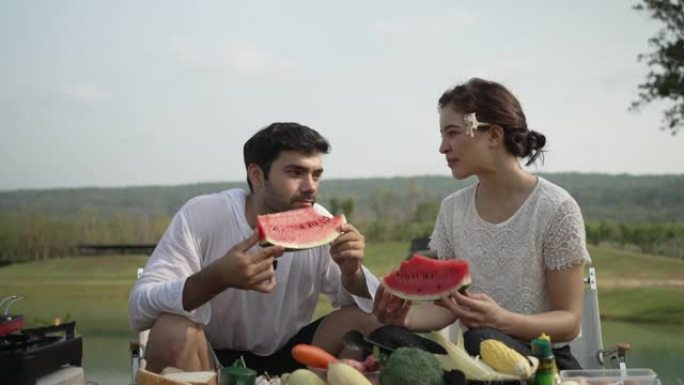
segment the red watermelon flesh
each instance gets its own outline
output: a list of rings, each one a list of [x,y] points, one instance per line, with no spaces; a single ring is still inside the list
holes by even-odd
[[[385,289],[397,297],[415,301],[425,301],[436,300],[454,290],[470,285],[471,281],[468,264],[465,260],[459,259],[439,260],[426,257],[416,253],[408,260],[402,262],[399,268],[392,271],[382,279]]]
[[[283,246],[288,250],[295,250],[311,248],[330,243],[340,235],[339,227],[347,221],[343,214],[331,217],[319,214],[312,206],[278,213],[261,215],[257,216],[257,226],[259,242],[262,246],[271,245]]]

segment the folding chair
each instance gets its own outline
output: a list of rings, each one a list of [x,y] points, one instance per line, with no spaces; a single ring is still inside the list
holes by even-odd
[[[605,367],[606,359],[609,359],[609,367],[622,369],[626,369],[626,353],[629,349],[630,345],[626,343],[620,343],[608,350],[604,350],[602,335],[602,331],[597,290],[596,273],[594,267],[589,267],[587,276],[584,280],[585,284],[583,302],[581,330],[579,336],[570,343],[570,348],[572,353],[581,365],[583,369],[601,369]]]
[[[139,369],[144,369],[146,363],[144,358],[145,356],[145,350],[149,334],[149,330],[145,330],[138,333],[138,341],[131,341],[129,344],[129,350],[131,354],[131,365],[132,373],[131,384],[134,384],[136,375]],[[138,268],[137,273],[137,279],[139,279],[143,272],[143,268]]]

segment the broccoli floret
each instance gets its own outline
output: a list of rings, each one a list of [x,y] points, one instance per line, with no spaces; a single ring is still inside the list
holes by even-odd
[[[420,384],[429,385],[443,385],[443,372],[439,362],[433,354],[417,348],[409,347],[401,347],[397,349],[388,357],[380,374],[380,385],[416,385]]]

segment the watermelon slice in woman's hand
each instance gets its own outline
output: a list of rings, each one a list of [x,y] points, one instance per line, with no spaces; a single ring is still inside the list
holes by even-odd
[[[342,214],[332,217],[319,214],[313,207],[308,207],[271,214],[257,215],[257,227],[259,243],[263,246],[275,245],[282,246],[287,250],[298,250],[316,247],[330,243],[342,234],[339,229],[342,224],[346,223],[346,217]]]
[[[398,297],[414,301],[431,301],[436,300],[454,290],[458,290],[470,285],[471,281],[468,264],[465,260],[459,259],[439,260],[426,257],[415,253],[409,260],[402,262],[399,268],[392,271],[381,279],[387,291]]]

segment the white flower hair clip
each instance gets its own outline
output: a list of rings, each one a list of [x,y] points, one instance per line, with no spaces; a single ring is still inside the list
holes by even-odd
[[[476,114],[477,113],[473,112],[468,114],[464,114],[464,124],[466,129],[466,133],[471,137],[474,137],[474,131],[478,129],[479,127],[484,126],[488,126],[492,124],[484,122],[478,122]]]

